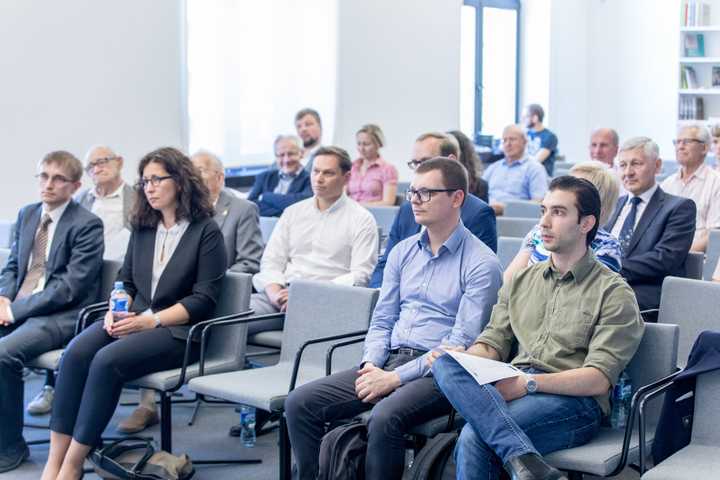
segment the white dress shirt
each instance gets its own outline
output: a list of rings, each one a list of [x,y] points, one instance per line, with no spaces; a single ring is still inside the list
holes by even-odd
[[[166,267],[173,255],[182,237],[190,224],[187,220],[181,220],[170,228],[166,228],[160,220],[157,227],[154,251],[151,285],[151,299],[153,298],[160,278]]]
[[[612,229],[611,233],[615,238],[619,238],[620,232],[627,216],[631,208],[631,199],[635,196],[628,192],[627,200],[620,213]],[[648,204],[658,187],[655,183],[652,187],[640,195],[641,202],[638,204],[634,227],[636,228]]]
[[[130,235],[130,231],[125,227],[124,208],[124,190],[125,184],[123,181],[119,188],[115,191],[105,196],[100,196],[94,188],[88,193],[94,197],[91,211],[102,220],[104,229],[104,258],[111,260],[122,260],[126,252]]]
[[[377,224],[369,211],[344,194],[336,202],[324,211],[318,209],[315,196],[287,207],[279,219],[265,248],[259,272],[253,278],[253,284],[258,292],[263,292],[266,286],[272,283],[285,285],[297,279],[323,280],[348,285],[365,286],[377,261],[378,239]]]

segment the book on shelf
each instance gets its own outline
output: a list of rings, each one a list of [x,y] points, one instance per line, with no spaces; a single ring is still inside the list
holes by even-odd
[[[707,26],[710,22],[710,6],[706,1],[700,0],[685,0],[682,4],[682,22],[683,26]]]
[[[704,35],[701,33],[686,33],[684,36],[684,57],[705,57],[704,39]]]
[[[695,89],[699,88],[696,71],[693,67],[689,66],[682,66],[681,69],[682,72],[681,77],[681,88],[686,89]],[[720,70],[718,73],[720,74]]]
[[[681,96],[679,100],[679,109],[678,114],[679,120],[702,120],[704,117],[704,103],[702,97],[695,97]]]
[[[720,66],[713,66],[712,69],[711,84],[713,88],[720,88]]]

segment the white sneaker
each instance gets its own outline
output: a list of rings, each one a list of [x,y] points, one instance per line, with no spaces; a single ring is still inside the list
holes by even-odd
[[[46,385],[28,405],[27,408],[27,412],[31,415],[41,415],[49,413],[52,407],[52,403],[54,396],[54,388]]]

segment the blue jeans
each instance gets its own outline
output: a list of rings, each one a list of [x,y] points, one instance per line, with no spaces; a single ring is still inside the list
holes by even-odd
[[[511,459],[526,453],[546,454],[554,451],[582,445],[590,440],[599,430],[602,415],[600,407],[592,397],[576,397],[539,393],[522,397],[507,403],[493,385],[479,385],[472,376],[449,355],[443,355],[434,362],[433,371],[436,382],[453,406],[468,422],[462,430],[455,450],[458,479],[499,479],[502,467]],[[535,369],[524,369],[528,373],[545,373]]]

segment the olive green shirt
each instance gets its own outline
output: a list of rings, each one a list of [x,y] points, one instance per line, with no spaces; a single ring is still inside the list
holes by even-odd
[[[498,302],[493,309],[489,324],[474,342],[492,346],[504,361],[508,361],[514,342],[518,342],[518,352],[511,363],[516,366],[529,366],[551,373],[584,367],[593,367],[601,371],[613,386],[634,354],[642,338],[644,327],[634,293],[623,278],[598,262],[589,248],[586,255],[562,276],[549,259],[531,266],[515,274],[511,280],[500,289]],[[607,394],[594,397],[606,415],[609,410],[609,400]]]

